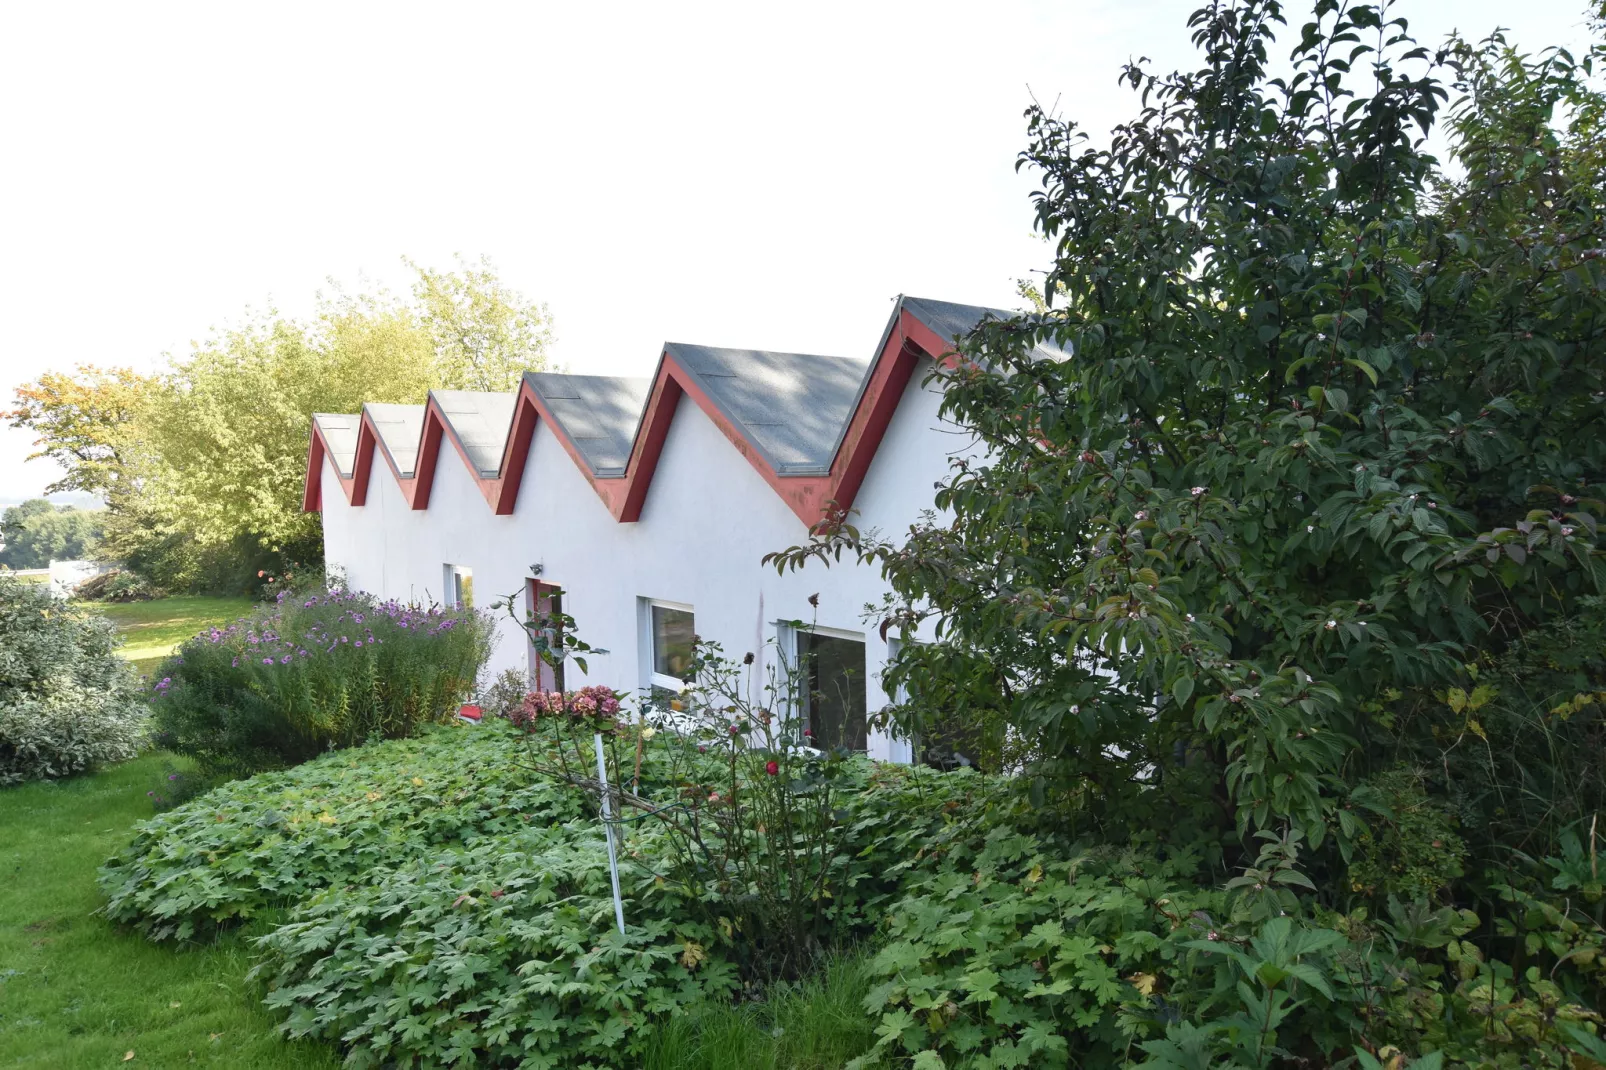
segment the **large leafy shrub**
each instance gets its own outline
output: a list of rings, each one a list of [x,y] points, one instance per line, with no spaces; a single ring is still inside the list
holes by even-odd
[[[1276,1031],[1281,1048],[1331,1059],[1351,1044],[1377,1060],[1396,1041],[1407,1055],[1473,1059],[1478,1015],[1502,1062],[1557,1061],[1558,1006],[1601,1006],[1603,909],[1589,862],[1599,855],[1601,513],[1606,507],[1606,183],[1602,183],[1601,7],[1589,56],[1517,54],[1500,38],[1419,49],[1393,5],[1321,0],[1279,57],[1280,0],[1220,0],[1189,17],[1198,66],[1166,75],[1134,62],[1121,75],[1137,96],[1135,118],[1093,141],[1069,119],[1032,107],[1022,166],[1041,176],[1036,222],[1056,250],[1035,313],[986,321],[935,368],[945,415],[978,437],[979,457],[957,459],[935,500],[940,512],[896,542],[857,532],[841,515],[774,560],[782,569],[849,553],[881,566],[892,587],[884,630],[927,628],[936,641],[904,643],[887,680],[910,696],[894,717],[928,738],[956,718],[994,741],[1068,830],[1092,843],[1151,842],[1204,860],[1193,884],[1217,888],[1255,868],[1254,835],[1297,836],[1307,851],[1278,944],[1329,920],[1458,909],[1478,927],[1426,948],[1402,940],[1396,990],[1392,947],[1370,981],[1335,970]],[[1281,1016],[1252,980],[1201,990],[1189,973],[1164,998],[1196,1015],[1187,1065],[1284,1057],[1239,1044],[1243,1020]],[[1371,1020],[1350,1012],[1402,992],[1418,1002],[1419,1026],[1382,1009]],[[1318,935],[1319,955],[1350,946]],[[1451,158],[1429,154],[1437,130]],[[1262,934],[1233,931],[1238,950]]]
[[[489,652],[492,633],[485,618],[477,613],[380,601],[366,594],[338,591],[320,594],[281,593],[276,604],[264,606],[225,628],[214,628],[188,641],[153,674],[153,717],[160,744],[196,760],[207,778],[223,778],[296,764],[331,748],[350,746],[368,739],[406,737],[425,724],[447,720],[473,692],[477,674]]]
[[[1594,160],[1606,99],[1565,54],[1525,60],[1495,40],[1429,57],[1375,6],[1322,0],[1292,46],[1292,80],[1273,80],[1270,55],[1283,14],[1278,0],[1238,0],[1204,7],[1191,18],[1201,69],[1164,76],[1133,64],[1122,77],[1143,95],[1139,116],[1096,145],[1072,122],[1033,108],[1023,164],[1039,172],[1038,227],[1057,247],[1041,313],[984,323],[938,371],[946,413],[987,446],[986,463],[959,461],[936,499],[952,515],[917,527],[906,545],[863,538],[840,524],[778,559],[782,568],[853,545],[884,567],[898,597],[888,611],[897,625],[940,619],[940,641],[902,646],[892,680],[909,688],[908,727],[926,710],[1006,723],[1041,787],[1074,793],[1101,821],[1143,827],[1162,815],[1229,832],[1296,821],[1315,843],[1356,833],[1343,807],[1357,779],[1393,764],[1392,714],[1419,738],[1458,731],[1465,719],[1439,699],[1479,649],[1500,650],[1530,627],[1568,616],[1601,581],[1598,517],[1606,497],[1606,196]],[[1446,131],[1464,178],[1451,178],[1423,146],[1452,88],[1460,94]],[[1043,343],[1062,347],[1065,360],[1041,359]],[[1352,44],[1367,70],[1350,71]]]
[[[579,814],[581,799],[575,792],[531,779],[521,760],[524,745],[506,732],[449,726],[427,730],[419,737],[333,753],[289,770],[266,773],[217,787],[203,797],[142,823],[131,843],[104,864],[99,877],[110,919],[136,926],[154,939],[188,938],[292,903],[331,883],[359,878],[373,866],[427,855],[447,844],[469,843]]]
[[[146,713],[127,663],[114,654],[116,639],[110,622],[53,598],[45,586],[0,576],[0,785],[81,773],[99,764],[133,757],[145,737]]]

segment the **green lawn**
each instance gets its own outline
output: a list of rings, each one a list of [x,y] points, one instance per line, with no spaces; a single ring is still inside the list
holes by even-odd
[[[227,623],[248,612],[253,604],[250,599],[241,597],[176,596],[143,602],[121,603],[84,603],[111,620],[125,639],[126,645],[118,652],[133,663],[137,672],[148,673],[180,643],[212,625]]]
[[[129,838],[133,822],[152,813],[146,793],[161,783],[166,758],[149,754],[93,776],[0,789],[0,1066],[48,1068],[119,1067],[130,1050],[133,1067],[334,1068],[339,1061],[328,1047],[285,1043],[276,1037],[273,1017],[259,1005],[259,992],[243,979],[254,957],[243,935],[181,949],[153,944],[136,934],[117,930],[95,913],[101,902],[94,878],[97,865]]]

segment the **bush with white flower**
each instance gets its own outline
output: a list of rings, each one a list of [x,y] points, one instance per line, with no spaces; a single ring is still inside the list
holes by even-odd
[[[85,610],[67,605],[51,596],[45,586],[0,576],[0,786],[85,772],[100,764],[132,758],[144,738],[146,715],[128,664],[114,654],[116,639],[109,622]]]

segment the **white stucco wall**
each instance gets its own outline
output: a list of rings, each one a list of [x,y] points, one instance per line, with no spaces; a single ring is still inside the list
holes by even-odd
[[[693,401],[682,397],[638,523],[616,523],[548,426],[538,425],[513,515],[494,516],[455,449],[443,448],[427,510],[409,510],[389,470],[377,459],[365,507],[348,506],[331,469],[325,473],[323,506],[327,561],[344,569],[352,587],[403,600],[442,600],[445,564],[471,567],[478,607],[510,593],[522,596],[533,565],[541,566],[540,580],[563,587],[565,611],[576,620],[581,639],[609,653],[591,656],[585,681],[635,693],[649,680],[641,608],[643,598],[692,605],[699,635],[720,643],[729,658],[764,651],[777,634],[777,621],[796,619],[864,637],[870,711],[890,701],[879,685],[888,647],[862,618],[866,603],[879,603],[886,588],[877,570],[848,563],[782,575],[760,563],[765,554],[803,541],[806,528]],[[953,452],[968,451],[969,439],[937,427],[938,394],[921,386],[922,368],[909,383],[856,499],[856,525],[897,537],[933,502],[933,483],[945,475]],[[503,615],[488,673],[528,666],[528,647],[521,629]],[[908,744],[872,733],[868,750],[874,758],[908,760]],[[819,594],[817,612],[806,600]]]

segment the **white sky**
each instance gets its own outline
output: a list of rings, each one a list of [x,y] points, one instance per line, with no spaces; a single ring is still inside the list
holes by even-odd
[[[1031,235],[1030,177],[1014,173],[1029,91],[1099,133],[1134,111],[1134,97],[1114,82],[1123,59],[1146,54],[1167,68],[1190,62],[1185,19],[1197,0],[770,5],[466,3],[51,4],[0,5],[0,404],[39,373],[87,362],[149,368],[252,305],[303,315],[326,278],[406,287],[402,256],[445,268],[455,253],[490,255],[509,284],[552,308],[559,338],[556,357],[574,372],[648,375],[665,339],[868,357],[897,292],[1014,307],[1014,280],[1045,267],[1049,250]],[[1585,0],[1406,0],[1400,7],[1423,42],[1505,24],[1525,47],[1583,41]],[[0,503],[38,493],[58,472],[43,460],[25,463],[30,435],[0,428]]]

